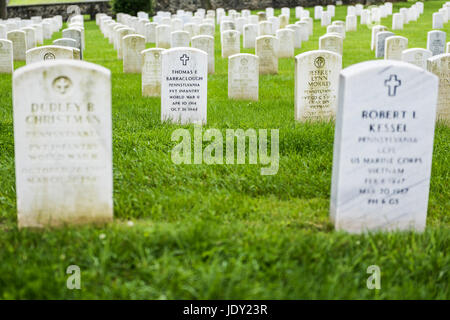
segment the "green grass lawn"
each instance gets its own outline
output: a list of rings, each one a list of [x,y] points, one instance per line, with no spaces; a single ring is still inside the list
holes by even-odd
[[[0,298],[65,299],[77,298],[212,299],[449,299],[450,267],[449,243],[450,239],[450,175],[449,170],[450,128],[438,123],[436,130],[427,229],[423,234],[405,232],[352,235],[335,231],[329,220],[329,206],[334,128],[331,123],[295,123],[294,118],[294,59],[280,59],[278,76],[260,76],[260,102],[230,101],[227,97],[227,60],[220,58],[220,37],[216,34],[216,74],[208,78],[208,128],[279,129],[280,137],[280,166],[277,176],[260,176],[261,165],[176,165],[171,162],[170,152],[175,143],[169,138],[178,125],[160,124],[160,99],[141,97],[140,75],[125,75],[113,49],[93,22],[87,22],[85,60],[108,67],[112,71],[113,97],[114,223],[101,227],[90,226],[44,231],[17,230],[14,170],[14,146],[10,75],[0,75]],[[343,67],[375,58],[370,48],[370,29],[358,24],[358,32],[348,32],[344,46]],[[408,37],[410,47],[426,47],[426,36],[431,27],[431,16],[445,1],[425,1],[425,12],[417,22],[412,22],[396,34]],[[73,263],[81,268],[81,290],[68,290],[66,268]],[[370,264],[381,267],[381,290],[367,290],[367,268]],[[316,20],[313,37],[296,54],[318,48],[318,38],[327,30]],[[345,20],[346,7],[337,7],[335,20]],[[382,20],[382,24],[391,27],[391,17]],[[395,3],[394,12],[406,3]],[[445,30],[450,37],[450,22]]]

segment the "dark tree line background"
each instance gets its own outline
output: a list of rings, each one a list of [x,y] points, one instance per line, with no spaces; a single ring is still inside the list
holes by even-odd
[[[7,0],[0,0],[0,18],[2,19],[6,19],[7,17],[6,6],[7,8]]]

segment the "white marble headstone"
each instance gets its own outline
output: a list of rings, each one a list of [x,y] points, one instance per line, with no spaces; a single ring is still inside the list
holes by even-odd
[[[198,49],[205,51],[208,55],[208,74],[214,74],[215,72],[215,65],[214,38],[211,36],[203,35],[199,35],[201,36],[196,36],[191,39],[192,47]]]
[[[402,61],[410,63],[415,65],[421,68],[426,70],[427,68],[427,60],[432,56],[432,52],[426,49],[420,48],[413,48],[405,50],[402,53]]]
[[[380,25],[375,25],[374,27],[373,25],[371,32],[371,50],[375,50],[376,39],[377,33],[383,31],[387,31],[387,27]]]
[[[77,28],[69,28],[63,30],[62,33],[63,38],[69,38],[73,39],[77,41],[77,47],[80,51],[81,55],[82,58],[83,49],[82,40],[82,30],[81,30]]]
[[[135,34],[124,36],[123,41],[123,73],[141,73],[142,67],[142,58],[141,53],[145,48],[145,37]]]
[[[12,41],[13,45],[13,55],[14,61],[25,61],[26,59],[27,44],[26,37],[26,33],[23,31],[17,30],[15,31],[11,31],[7,33],[7,36],[8,40]]]
[[[201,50],[193,48],[174,48],[162,52],[162,79],[161,102],[161,117],[162,121],[168,121],[177,122],[182,124],[191,123],[206,124],[207,120],[207,82],[208,62],[207,53]]]
[[[287,28],[285,29],[289,29],[293,31],[293,44],[294,48],[301,48],[304,35],[302,32],[302,28],[300,25],[296,24],[291,24],[285,27]]]
[[[171,48],[182,47],[189,47],[190,43],[190,34],[186,31],[182,31],[178,30],[180,31],[175,31],[171,32],[171,36],[170,38],[171,44]]]
[[[158,25],[157,23],[153,22],[149,22],[145,24],[145,29],[146,43],[156,43],[156,28]]]
[[[438,104],[437,102],[437,119],[444,121],[448,125],[450,125],[450,53],[443,53],[445,54],[436,55],[428,59],[427,64],[427,70],[436,75],[439,79]]]
[[[111,93],[110,71],[100,66],[81,61],[69,60],[57,60],[35,63],[17,70],[13,77],[13,98],[17,204],[19,227],[42,227],[107,222],[112,220],[113,215]]]
[[[0,39],[0,73],[9,73],[9,74],[13,73],[14,66],[13,63],[13,43],[9,40],[4,39]]]
[[[255,47],[257,34],[258,32],[258,26],[255,24],[247,24],[244,26],[243,41],[243,48],[248,49],[256,48]]]
[[[215,35],[215,27],[213,24],[205,23],[204,23],[199,25],[199,34],[197,35],[205,35],[214,37]]]
[[[26,51],[26,64],[29,64],[48,60],[67,59],[71,60],[75,58],[74,57],[73,48],[66,47],[53,45],[51,46],[45,46],[37,47]]]
[[[278,46],[279,46],[277,37],[271,36],[262,36],[256,38],[256,54],[259,58],[259,66],[260,74],[278,74]]]
[[[142,77],[142,95],[145,97],[160,97],[161,95],[162,64],[162,52],[166,49],[156,48],[150,48],[152,49],[147,49],[141,52],[143,58]]]
[[[251,100],[258,101],[259,91],[259,59],[257,56],[250,54],[237,54],[229,57],[228,66],[228,96],[230,99],[247,100]]]
[[[295,57],[295,119],[298,121],[313,120],[329,120],[335,117],[337,103],[339,83],[339,73],[342,67],[342,56],[334,52],[323,50],[315,50],[300,54]]]
[[[221,44],[222,58],[227,58],[232,55],[239,53],[240,53],[240,34],[238,31],[234,30],[229,30],[222,32],[221,39]]]
[[[271,22],[267,21],[260,21],[258,25],[258,36],[271,35],[273,35],[273,26]]]
[[[343,39],[340,35],[334,34],[325,34],[325,35],[319,38],[319,50],[326,50],[330,51],[335,52],[341,55],[343,54]]]
[[[346,18],[346,31],[356,31],[357,29],[357,16],[355,15],[348,15]]]
[[[444,31],[436,30],[432,30],[427,33],[427,49],[431,51],[433,55],[437,55],[441,54],[445,52],[446,34]]]
[[[392,24],[392,30],[403,30],[403,15],[399,13],[395,13],[394,15],[393,13]]]
[[[158,25],[156,28],[156,47],[160,48],[164,48],[166,49],[170,48],[170,42],[171,26],[169,25]]]
[[[386,38],[385,44],[385,48],[384,59],[389,60],[402,60],[402,52],[408,48],[408,39],[404,37],[400,36],[393,36]]]
[[[276,38],[278,39],[279,48],[278,53],[278,57],[281,58],[292,58],[294,55],[294,34],[295,34],[293,30],[287,29],[283,29],[277,30],[276,34]]]
[[[444,17],[442,13],[438,12],[434,13],[433,12],[432,21],[432,28],[435,29],[439,29],[443,28],[444,24]]]
[[[339,99],[336,122],[334,146],[330,213],[336,229],[354,233],[369,231],[385,231],[410,229],[421,231],[425,229],[428,202],[435,123],[435,115],[438,81],[437,77],[422,69],[404,62],[388,60],[379,60],[360,63],[347,68],[341,72]]]
[[[386,38],[391,37],[389,36],[394,36],[395,34],[389,31],[381,31],[376,34],[375,49],[375,56],[376,58],[380,58],[384,57],[385,49]]]

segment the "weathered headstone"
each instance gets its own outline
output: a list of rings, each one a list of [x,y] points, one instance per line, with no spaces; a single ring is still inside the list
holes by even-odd
[[[259,22],[264,21],[268,20],[267,19],[267,16],[265,12],[258,12],[257,15],[258,16],[258,20]]]
[[[7,33],[7,39],[13,42],[13,55],[14,61],[25,61],[26,59],[27,44],[26,41],[26,33],[23,31],[15,30],[17,31],[11,31]]]
[[[131,34],[133,35],[128,35],[123,38],[123,73],[141,73],[142,69],[142,58],[141,53],[145,48],[145,37],[135,34]]]
[[[271,35],[273,35],[272,31],[272,23],[268,21],[260,21],[258,25],[258,36]]]
[[[113,214],[111,102],[111,88],[110,71],[102,67],[82,61],[59,60],[39,62],[19,69],[13,75],[13,95],[17,206],[19,227],[39,227],[58,226],[91,223],[104,223],[112,220]]]
[[[118,60],[123,59],[123,53],[124,49],[123,44],[123,38],[128,35],[135,34],[135,30],[131,28],[122,28],[117,30],[117,58],[120,59]]]
[[[170,48],[170,42],[171,26],[169,25],[158,25],[156,28],[156,47],[160,48],[164,48],[166,49]]]
[[[73,48],[58,46],[53,45],[51,46],[45,46],[37,47],[26,51],[26,64],[29,64],[49,60],[68,59],[73,60],[74,58]]]
[[[381,31],[376,34],[375,51],[375,56],[376,58],[380,58],[384,57],[385,47],[386,38],[391,37],[389,36],[394,36],[395,34],[389,31]]]
[[[330,13],[331,17],[335,17],[335,6],[333,5],[327,5],[327,11]]]
[[[342,67],[342,56],[334,52],[323,50],[315,50],[300,54],[295,57],[295,118],[297,121],[314,120],[329,120],[334,118],[336,113],[339,83],[339,73]]]
[[[83,55],[82,36],[82,30],[75,28],[73,28],[63,29],[62,34],[63,38],[69,38],[73,39],[77,41],[77,47],[80,51],[81,57],[81,59]]]
[[[278,40],[279,47],[278,48],[278,57],[281,58],[290,58],[294,56],[294,31],[293,31],[289,29],[281,29],[276,31],[276,37]]]
[[[236,22],[236,27],[238,32],[239,31],[242,35],[243,31],[243,26],[248,23],[248,19],[244,17],[238,17],[235,22]]]
[[[426,70],[427,68],[427,60],[432,56],[432,52],[426,49],[420,48],[413,48],[405,50],[402,53],[402,61],[410,63],[415,65],[421,68]]]
[[[303,39],[302,27],[296,24],[291,24],[285,27],[285,28],[293,31],[293,44],[294,48],[301,48],[302,43]]]
[[[438,82],[435,76],[415,66],[399,61],[382,60],[359,63],[343,70],[340,77],[339,105],[337,113],[334,146],[330,214],[337,230],[343,230],[353,233],[410,229],[421,231],[425,229],[428,200],[432,157]]]
[[[199,25],[199,35],[205,35],[214,37],[215,33],[215,29],[214,25],[210,24],[206,24],[204,23]]]
[[[308,25],[308,29],[309,35],[312,35],[313,33],[313,19],[309,17],[305,17],[301,19],[300,22],[306,22]],[[308,10],[307,12],[309,12]]]
[[[294,24],[300,27],[301,41],[308,41],[309,39],[309,34],[310,36],[309,29],[309,25],[307,21],[298,21]]]
[[[327,27],[327,33],[338,33],[344,40],[345,38],[346,32],[344,27],[339,25],[331,25]]]
[[[331,24],[331,16],[328,11],[323,11],[321,14],[321,26],[327,26]]]
[[[225,31],[232,30],[236,30],[236,26],[234,22],[232,21],[222,21],[220,25],[220,32],[223,33]]]
[[[194,48],[199,49],[205,51],[208,55],[208,74],[214,74],[215,72],[215,65],[214,38],[211,36],[204,35],[200,35],[200,36],[193,37],[191,41],[193,49]]]
[[[172,32],[171,33],[171,48],[180,47],[189,47],[190,43],[190,36],[188,32],[184,31],[174,31]]]
[[[346,17],[346,31],[356,31],[357,29],[357,19],[356,15],[350,15]]]
[[[229,57],[228,70],[228,96],[230,99],[249,100],[258,101],[259,89],[259,59],[257,56],[250,54],[237,54]]]
[[[167,121],[178,122],[183,124],[190,123],[201,123],[206,124],[207,120],[207,74],[208,70],[207,61],[207,53],[201,50],[193,48],[174,48],[162,52],[162,75],[161,108],[161,117],[162,121]]]
[[[272,24],[272,29],[270,35],[275,35],[277,30],[280,29],[280,21],[278,17],[274,16],[273,16],[269,18],[268,17],[268,21]]]
[[[184,25],[183,20],[182,20],[178,18],[173,18],[171,21],[171,28],[172,32],[178,31],[182,31]]]
[[[53,44],[56,46],[69,47],[73,48],[77,48],[77,42],[75,39],[67,38],[60,38],[62,39],[57,39],[53,41]]]
[[[432,30],[427,33],[427,49],[431,51],[433,55],[437,55],[441,54],[445,52],[446,34],[445,32],[437,30]]]
[[[439,81],[438,99],[437,106],[437,119],[444,121],[448,125],[450,125],[450,53],[443,53],[445,54],[436,55],[428,59],[427,64],[427,70],[432,73],[439,77]],[[428,91],[423,91],[423,88],[420,89],[421,93],[425,92],[429,95]]]
[[[37,46],[35,31],[33,28],[29,27],[25,27],[25,28],[20,29],[26,33],[27,50],[29,50]]]
[[[434,13],[433,12],[432,21],[432,28],[435,29],[439,29],[443,28],[444,22],[444,18],[442,13],[438,12]]]
[[[0,24],[0,39],[7,39],[7,26],[2,24]]]
[[[256,38],[256,54],[259,58],[259,68],[260,74],[278,74],[278,41],[276,37],[272,36],[262,36]]]
[[[395,13],[394,15],[393,13],[392,24],[392,30],[403,30],[403,15],[399,13]]]
[[[0,39],[0,73],[13,73],[14,66],[13,63],[13,45],[12,41],[4,39]]]
[[[145,97],[160,97],[161,95],[162,64],[162,53],[165,49],[157,48],[152,48],[140,52],[143,58],[142,77],[142,95]]]
[[[372,23],[371,17],[370,14],[370,10],[365,9],[361,11],[360,22],[361,25],[367,25]]]
[[[371,50],[375,50],[376,39],[377,33],[383,31],[387,31],[387,27],[380,25],[375,25],[374,27],[373,25],[371,32],[372,30],[371,37]]]
[[[291,18],[287,15],[280,15],[279,18],[279,23],[280,21],[279,28],[281,29],[286,27],[289,23],[289,18]]]
[[[42,27],[42,24],[32,24],[31,26],[34,30],[34,31],[36,38],[36,45],[43,45],[44,43],[44,31]]]
[[[232,55],[239,53],[240,53],[240,34],[238,31],[234,30],[229,30],[222,32],[221,39],[221,46],[222,58],[227,58]]]
[[[45,40],[51,39],[53,32],[51,23],[50,23],[47,21],[43,22],[42,21],[43,31],[43,36]],[[63,36],[64,38],[64,33]]]
[[[159,25],[155,22],[149,22],[145,24],[145,30],[146,42],[149,43],[156,43],[156,27]]]
[[[389,60],[402,60],[402,52],[408,48],[408,39],[404,37],[400,36],[393,36],[386,38],[385,44],[385,48],[384,59]]]
[[[343,55],[343,39],[341,36],[332,34],[325,34],[325,35],[319,38],[319,50],[326,50],[330,51]]]
[[[347,8],[347,16],[354,15],[356,15],[356,10],[355,6],[349,5]]]
[[[243,43],[243,48],[248,49],[255,48],[257,34],[258,32],[258,26],[255,24],[247,24],[244,26]]]
[[[316,5],[315,7],[314,5],[314,19],[316,20],[321,19],[323,8],[324,7],[320,6]]]
[[[200,32],[199,33],[200,28],[199,25],[192,23],[185,23],[183,29],[183,31],[188,32],[190,40],[193,37],[197,36]]]

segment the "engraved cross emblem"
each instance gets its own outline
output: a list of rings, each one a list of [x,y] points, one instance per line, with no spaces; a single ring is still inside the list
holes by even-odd
[[[58,78],[54,80],[53,85],[54,89],[60,93],[60,94],[64,94],[67,92],[71,85],[71,81],[66,77],[62,76],[63,77],[58,77]]]
[[[396,92],[397,88],[401,86],[402,83],[401,80],[397,79],[397,75],[390,75],[389,78],[384,81],[384,86],[388,87],[388,96],[396,96]]]
[[[184,54],[180,57],[180,61],[182,61],[184,67],[185,66],[186,66],[188,61],[191,59],[185,54]]]

